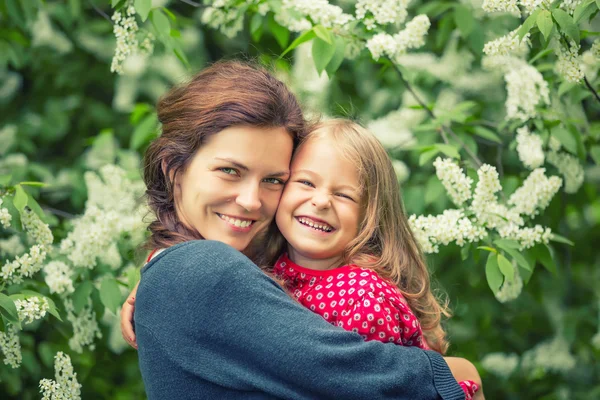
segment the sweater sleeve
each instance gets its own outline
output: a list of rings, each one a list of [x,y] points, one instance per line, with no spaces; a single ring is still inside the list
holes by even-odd
[[[452,376],[446,363],[439,354],[414,348],[384,344],[376,341],[364,342],[360,336],[331,325],[290,298],[278,285],[242,254],[223,243],[210,241],[192,241],[172,247],[156,257],[143,271],[136,302],[135,318],[140,350],[140,367],[143,373],[153,368],[156,360],[145,358],[143,349],[145,337],[152,337],[152,351],[163,351],[168,359],[190,379],[196,379],[233,390],[259,392],[278,398],[301,399],[320,398],[371,399],[464,399],[464,392]],[[150,379],[161,380],[164,368]]]

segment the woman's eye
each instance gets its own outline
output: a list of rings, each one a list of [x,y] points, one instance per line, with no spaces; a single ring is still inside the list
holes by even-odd
[[[233,168],[223,167],[225,168],[218,168],[218,170],[225,173],[225,174],[232,175],[236,175],[238,174],[237,170],[236,170]]]
[[[275,178],[266,178],[264,181],[271,184],[281,185],[285,184],[285,181],[281,180],[283,179]]]

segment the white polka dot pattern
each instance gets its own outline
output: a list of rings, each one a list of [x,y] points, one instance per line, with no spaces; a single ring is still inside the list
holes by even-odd
[[[379,276],[374,271],[352,265],[343,266],[334,270],[324,271],[311,270],[295,264],[284,254],[277,262],[274,268],[274,273],[286,282],[288,289],[301,304],[320,315],[333,325],[358,333],[366,340],[375,340],[429,349],[423,338],[421,326],[397,287]]]

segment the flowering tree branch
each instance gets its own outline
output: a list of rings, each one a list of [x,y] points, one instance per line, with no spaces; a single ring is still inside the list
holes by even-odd
[[[584,81],[589,90],[592,92],[596,99],[600,102],[600,97],[599,95],[593,87],[587,78],[588,77],[584,77]]]

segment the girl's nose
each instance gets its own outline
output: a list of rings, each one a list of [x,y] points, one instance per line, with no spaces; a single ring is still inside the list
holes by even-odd
[[[320,193],[315,193],[312,199],[312,204],[318,209],[326,209],[330,207],[331,205],[330,196],[328,193],[318,192]]]

